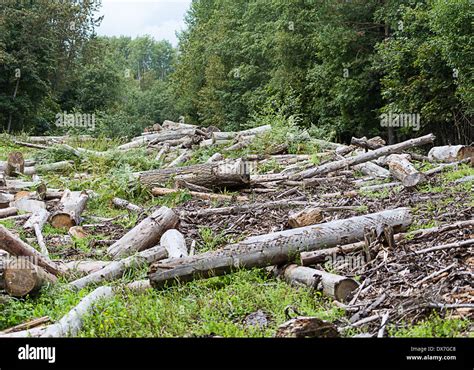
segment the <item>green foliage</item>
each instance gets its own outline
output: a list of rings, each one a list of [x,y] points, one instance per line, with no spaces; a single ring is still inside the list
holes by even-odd
[[[400,328],[389,324],[388,330],[389,336],[397,337],[420,338],[434,337],[437,338],[446,338],[459,337],[469,326],[469,321],[457,318],[442,318],[434,312],[431,317],[415,325]]]

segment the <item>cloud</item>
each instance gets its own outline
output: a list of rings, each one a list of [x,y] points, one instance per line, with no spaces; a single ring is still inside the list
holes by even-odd
[[[134,37],[149,34],[158,40],[165,39],[169,41],[174,45],[177,45],[177,41],[176,32],[185,29],[184,17],[192,1],[193,0],[140,0],[136,1],[130,0],[103,0],[101,9],[99,10],[98,15],[104,15],[104,19],[97,31],[98,35],[111,36],[121,36],[121,35]]]

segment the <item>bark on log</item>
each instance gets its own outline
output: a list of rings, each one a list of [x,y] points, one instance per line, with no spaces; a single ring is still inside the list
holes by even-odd
[[[145,250],[137,254],[118,261],[114,261],[102,269],[72,282],[69,285],[79,290],[84,288],[93,283],[100,283],[106,281],[111,281],[122,277],[125,271],[130,268],[140,268],[154,262],[167,258],[168,253],[165,247],[161,246],[160,247],[156,247]]]
[[[210,163],[217,162],[224,160],[224,158],[222,154],[220,153],[216,153],[210,157],[206,162],[206,163]]]
[[[183,152],[182,153],[178,155],[179,156],[166,166],[166,168],[174,168],[186,162],[190,159],[192,155],[192,151],[190,150],[183,150]]]
[[[50,214],[46,209],[42,208],[37,208],[32,214],[30,218],[27,220],[23,226],[24,229],[28,231],[34,230],[34,224],[38,224],[40,228],[41,231],[48,220],[50,215]]]
[[[145,250],[157,245],[162,235],[168,230],[176,227],[179,222],[179,218],[174,211],[166,207],[161,207],[148,217],[141,222],[116,242],[108,248],[107,252],[112,258],[116,259],[138,252]]]
[[[31,263],[26,257],[17,257],[9,260],[6,265],[4,271],[5,289],[10,296],[17,297],[25,297],[26,295],[36,293],[44,285],[48,283],[53,283],[57,280],[55,276],[47,272],[40,267]]]
[[[0,248],[15,256],[19,256],[32,257],[32,262],[39,266],[44,268],[48,272],[54,275],[59,275],[61,272],[56,264],[52,262],[46,258],[39,252],[35,249],[14,235],[7,229],[4,226],[0,225]]]
[[[244,161],[240,159],[213,163],[208,163],[183,167],[148,171],[139,173],[139,181],[146,186],[164,186],[173,178],[209,188],[240,187],[248,185],[250,181],[250,177],[248,169]]]
[[[168,254],[168,258],[172,259],[173,258],[180,258],[188,256],[188,251],[185,239],[183,235],[178,230],[174,229],[169,229],[171,230],[166,231],[161,238],[160,243],[161,247],[165,248]]]
[[[212,138],[214,142],[218,140],[227,140],[236,138],[238,136],[242,137],[244,136],[248,136],[261,134],[271,130],[271,125],[264,125],[266,126],[262,126],[246,130],[235,132],[213,132],[212,134]]]
[[[383,147],[375,150],[352,157],[346,158],[338,161],[332,162],[295,174],[291,179],[296,180],[315,176],[325,174],[370,161],[378,158],[384,156],[401,152],[407,149],[417,146],[428,144],[434,142],[435,137],[432,133],[431,134],[414,139],[413,139],[400,143]]]
[[[359,285],[354,279],[306,267],[301,267],[294,264],[286,267],[280,273],[286,281],[294,285],[304,285],[318,290],[322,290],[324,294],[340,302],[345,303],[349,302],[352,298],[352,294]]]
[[[3,172],[0,172],[0,187],[2,187],[6,186],[6,181],[5,176]]]
[[[6,208],[0,209],[0,218],[3,218],[11,216],[17,215],[18,211],[18,209],[14,207],[10,207]]]
[[[116,197],[112,199],[112,203],[117,207],[122,209],[126,209],[132,212],[142,213],[144,210],[143,208],[134,204],[129,202],[129,201],[119,198]]]
[[[307,209],[294,213],[290,214],[288,222],[292,228],[296,228],[308,226],[313,225],[320,223],[323,219],[322,212],[320,208],[307,208]]]
[[[162,128],[168,130],[190,129],[196,129],[199,128],[195,125],[182,123],[178,122],[174,122],[169,120],[165,120],[162,125]]]
[[[33,214],[37,212],[41,209],[45,210],[46,206],[44,202],[36,200],[25,198],[27,197],[23,197],[19,199],[12,202],[12,206],[16,207],[19,211],[27,212]]]
[[[169,152],[170,148],[170,146],[166,144],[160,149],[160,150],[157,154],[155,158],[155,161],[160,161],[164,159],[165,155]]]
[[[101,261],[94,260],[90,261],[72,261],[62,264],[61,267],[63,270],[69,274],[73,273],[86,274],[88,275],[100,270],[101,270],[113,262],[107,261]]]
[[[13,152],[8,155],[6,166],[6,167],[4,171],[6,176],[15,176],[24,172],[25,163],[22,152]]]
[[[380,137],[378,136],[370,139],[368,139],[365,137],[359,139],[359,138],[352,137],[351,144],[351,145],[355,145],[360,147],[364,149],[374,150],[382,147],[387,143]]]
[[[99,287],[82,299],[79,304],[75,307],[58,322],[55,324],[48,327],[41,337],[65,337],[69,335],[73,336],[77,335],[83,324],[83,316],[87,314],[92,308],[94,304],[101,299],[109,298],[113,296],[115,291],[110,287]]]
[[[191,196],[199,199],[213,201],[231,201],[244,202],[250,200],[245,196],[233,196],[221,194],[214,194],[199,192],[191,191],[187,191]],[[151,193],[155,196],[163,196],[178,193],[182,191],[179,189],[157,188],[153,188]]]
[[[81,215],[85,208],[89,197],[86,192],[74,191],[65,190],[61,199],[57,210],[53,214],[51,218],[51,225],[56,228],[64,229],[64,228],[68,229],[74,226],[80,225],[81,221]]]
[[[27,175],[31,175],[39,173],[45,173],[49,172],[62,171],[72,169],[74,162],[72,161],[60,161],[62,162],[58,162],[49,164],[39,165],[32,167],[26,167],[24,170],[24,174]]]
[[[402,182],[404,187],[413,187],[425,181],[426,179],[425,175],[417,170],[410,162],[409,160],[402,156],[397,154],[393,154],[388,156],[386,161],[389,167],[391,175],[397,179]]]
[[[178,280],[184,282],[200,278],[206,278],[226,274],[236,268],[247,268],[262,267],[287,263],[296,254],[306,251],[325,248],[360,240],[364,237],[364,228],[374,228],[382,230],[386,226],[391,226],[396,230],[408,227],[411,223],[412,219],[409,208],[399,208],[369,215],[334,221],[323,224],[278,232],[249,238],[239,243],[228,246],[220,250],[178,260],[166,260],[153,265],[149,275],[151,283],[155,288],[159,288]]]
[[[436,147],[432,148],[428,154],[428,159],[445,162],[453,162],[462,160],[468,158],[472,158],[474,155],[474,148],[470,146],[457,145],[455,146],[446,146]]]

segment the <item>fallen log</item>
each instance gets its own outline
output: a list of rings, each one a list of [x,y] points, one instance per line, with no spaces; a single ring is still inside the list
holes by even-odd
[[[163,145],[159,152],[157,154],[155,158],[155,161],[162,161],[166,155],[169,151],[170,150],[170,146],[168,144],[164,144],[166,145]]]
[[[6,182],[5,175],[3,172],[0,172],[0,187],[4,187],[6,186]]]
[[[346,303],[350,301],[352,297],[352,294],[359,285],[354,279],[306,267],[302,267],[293,264],[288,266],[277,272],[281,276],[288,282],[294,285],[299,286],[304,285],[318,290],[322,290],[324,294],[340,302]]]
[[[58,162],[49,164],[39,165],[32,167],[26,167],[24,170],[24,174],[27,175],[31,175],[39,173],[46,173],[51,172],[68,170],[72,169],[74,162],[72,161],[60,161],[62,162]]]
[[[364,237],[364,228],[382,229],[386,226],[391,226],[395,229],[402,229],[410,225],[412,220],[409,208],[399,208],[369,215],[334,221],[318,225],[282,231],[264,235],[251,237],[236,244],[233,244],[216,251],[209,252],[199,255],[178,260],[165,260],[152,265],[149,276],[152,287],[159,288],[177,281],[187,282],[194,279],[205,278],[226,274],[237,268],[246,268],[263,267],[285,263],[294,258],[295,254],[311,250],[325,248],[360,240]]]
[[[182,150],[184,151],[165,168],[173,168],[178,166],[186,162],[190,159],[192,155],[192,151],[190,150]]]
[[[22,331],[27,330],[33,329],[50,322],[51,321],[49,317],[47,316],[43,316],[45,317],[36,318],[15,326],[7,329],[0,332],[0,337],[6,334],[15,333]]]
[[[116,197],[112,199],[112,203],[117,207],[122,209],[126,209],[132,212],[142,213],[144,210],[143,208],[134,204],[129,202],[129,201],[119,198]]]
[[[204,200],[215,201],[232,201],[243,202],[248,201],[249,198],[245,196],[235,196],[220,194],[213,194],[200,192],[190,191],[186,192],[193,197]],[[157,188],[153,188],[151,193],[155,196],[162,196],[179,193],[183,190],[179,189]]]
[[[169,258],[180,258],[188,256],[188,251],[184,237],[178,230],[174,229],[170,229],[164,233],[160,240],[160,244],[167,252]]]
[[[470,146],[458,145],[454,146],[450,146],[433,147],[428,154],[428,158],[431,160],[445,162],[454,162],[462,160],[468,158],[472,158],[474,155],[474,148]]]
[[[58,337],[75,336],[83,326],[83,318],[100,299],[111,298],[114,294],[113,288],[104,286],[96,289],[81,300],[78,305],[74,308],[60,320],[55,324],[49,326],[40,337]]]
[[[39,291],[41,287],[48,283],[55,283],[57,279],[54,275],[50,274],[38,266],[33,264],[25,257],[18,257],[16,258],[9,259],[4,268],[5,289],[10,296],[17,297],[25,297],[26,295],[35,293]]]
[[[407,158],[401,155],[393,154],[388,156],[386,162],[389,166],[390,172],[395,178],[402,182],[404,187],[413,187],[425,181],[426,179],[425,175],[417,170],[410,162]]]
[[[31,213],[33,214],[41,209],[45,210],[46,206],[44,202],[42,201],[26,198],[28,197],[21,197],[21,198],[11,203],[13,207],[16,207],[19,211]]]
[[[14,256],[19,256],[32,257],[30,261],[39,266],[44,268],[48,272],[54,275],[60,275],[61,272],[56,264],[52,262],[44,256],[34,248],[29,245],[13,234],[7,229],[4,226],[0,225],[0,249],[4,250]]]
[[[161,127],[166,130],[171,130],[190,129],[196,129],[199,128],[195,125],[182,123],[180,122],[174,122],[169,120],[165,120],[162,124]]]
[[[6,208],[0,209],[0,218],[5,218],[11,216],[17,215],[18,213],[18,209],[14,207],[10,207]]]
[[[442,250],[444,250],[462,248],[466,248],[470,247],[474,245],[474,239],[467,239],[469,240],[460,241],[453,243],[446,244],[428,248],[421,250],[415,251],[415,254],[424,254]]]
[[[63,194],[57,209],[51,217],[51,225],[56,228],[63,229],[65,228],[68,229],[74,226],[80,225],[81,221],[81,216],[86,206],[89,197],[86,192],[65,190]]]
[[[94,283],[101,283],[105,281],[111,281],[122,277],[125,271],[130,268],[140,268],[154,262],[167,258],[168,254],[167,249],[162,246],[161,246],[148,249],[126,258],[118,261],[113,261],[102,269],[74,281],[68,284],[78,290],[82,289]]]
[[[349,167],[371,161],[380,157],[401,152],[407,149],[417,146],[428,144],[433,142],[436,137],[432,134],[431,134],[396,144],[387,146],[371,151],[351,157],[328,163],[293,175],[290,179],[293,180],[298,180],[337,171]]]
[[[380,137],[378,136],[370,139],[368,139],[365,137],[359,139],[359,138],[352,137],[351,141],[351,145],[354,145],[360,147],[364,149],[374,150],[382,147],[387,143]]]
[[[235,132],[213,132],[212,134],[212,138],[213,142],[220,140],[228,140],[233,139],[237,137],[240,137],[256,135],[271,131],[271,125],[264,125],[266,126],[262,126],[246,130]]]
[[[69,274],[84,274],[88,275],[100,270],[101,270],[113,262],[107,261],[102,261],[92,260],[90,261],[84,260],[80,261],[72,261],[62,264],[60,268]]]
[[[115,259],[148,249],[158,244],[161,237],[167,230],[174,228],[179,224],[179,217],[170,209],[166,207],[161,207],[155,211],[152,215],[146,218],[106,250],[108,254]]]
[[[184,167],[172,168],[142,172],[137,174],[141,183],[147,186],[164,186],[173,178],[176,180],[181,180],[208,188],[240,187],[248,185],[250,181],[250,177],[248,169],[244,161],[240,159],[234,160],[194,165]]]

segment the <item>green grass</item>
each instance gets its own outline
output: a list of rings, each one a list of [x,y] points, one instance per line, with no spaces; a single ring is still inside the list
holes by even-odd
[[[171,337],[217,335],[227,337],[264,337],[273,336],[278,326],[286,321],[285,308],[290,305],[303,315],[315,316],[331,321],[341,317],[343,312],[321,296],[303,288],[295,289],[282,282],[267,278],[261,270],[241,271],[231,275],[202,281],[192,282],[186,285],[173,287],[163,291],[152,291],[139,295],[124,290],[115,298],[101,303],[95,307],[95,312],[85,318],[85,325],[79,336],[88,337]],[[268,326],[261,328],[244,325],[244,317],[260,309],[268,315]]]
[[[441,318],[437,313],[433,313],[429,318],[414,325],[407,324],[405,327],[398,327],[390,325],[387,330],[390,336],[397,337],[422,338],[428,338],[432,337],[439,338],[443,338],[458,337],[469,328],[469,320],[465,320],[457,318]]]

